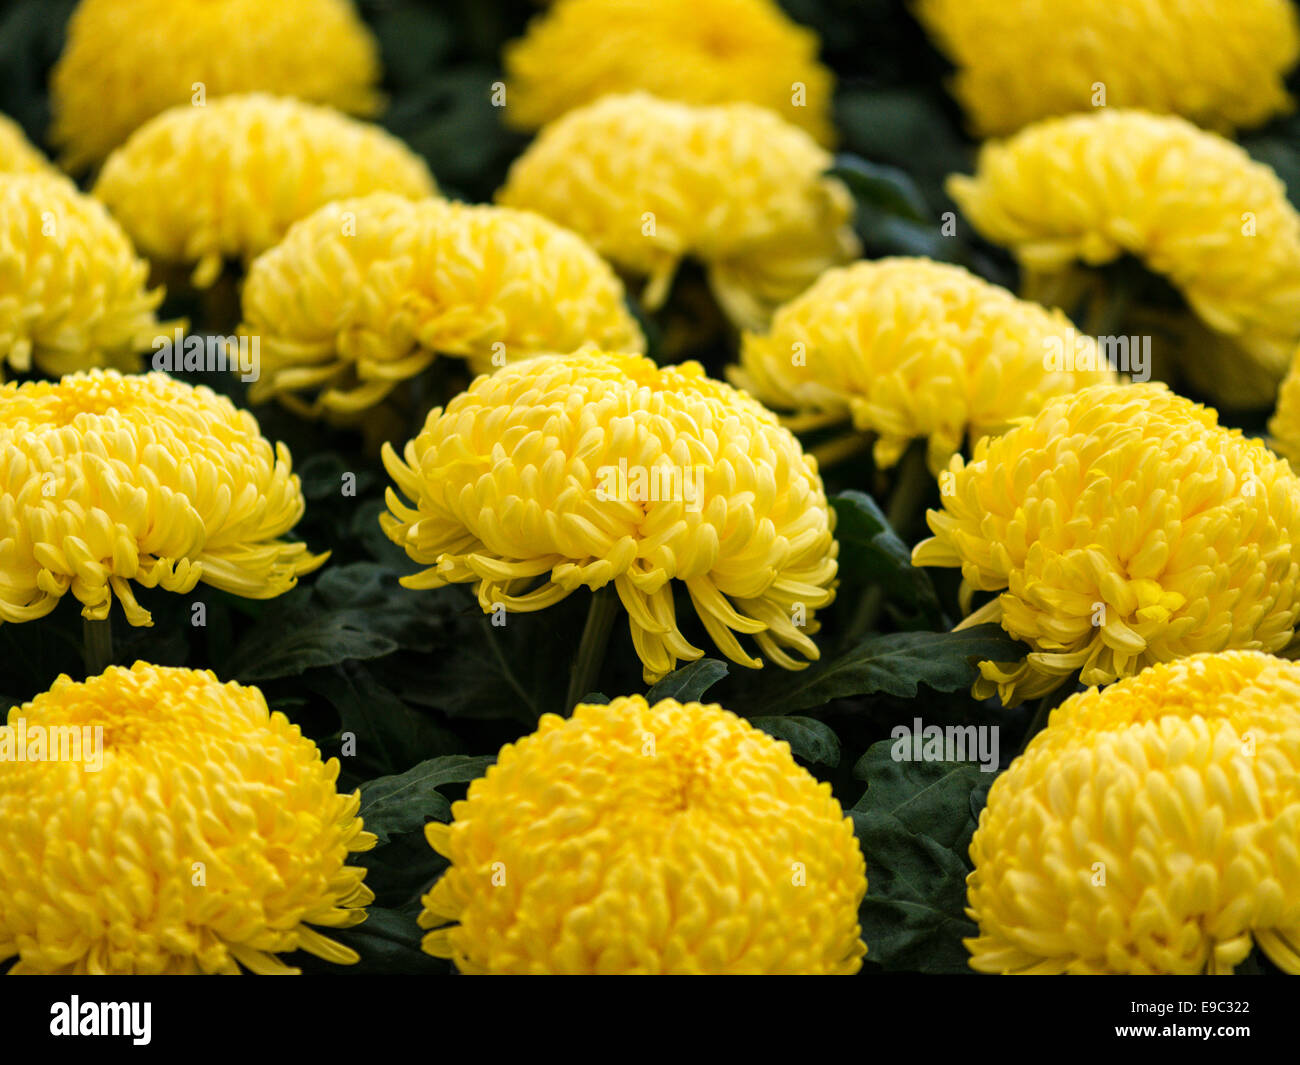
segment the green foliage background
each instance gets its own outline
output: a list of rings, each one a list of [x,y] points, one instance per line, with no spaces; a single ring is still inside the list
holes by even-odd
[[[155,626],[132,630],[114,616],[117,660],[211,668],[223,679],[256,684],[332,757],[346,732],[357,736],[356,755],[342,758],[342,787],[363,789],[362,814],[383,845],[360,857],[377,898],[366,923],[340,935],[364,960],[347,972],[414,973],[451,971],[419,950],[418,900],[445,864],[422,839],[426,819],[450,820],[450,806],[504,745],[531,730],[543,712],[564,713],[567,676],[590,597],[580,593],[541,614],[512,615],[505,627],[493,627],[465,588],[410,593],[396,582],[414,568],[377,525],[388,480],[372,448],[354,436],[300,421],[274,407],[256,410],[265,435],[290,444],[309,505],[296,535],[333,558],[289,595],[264,603],[237,599],[201,585],[187,598],[140,590]],[[963,910],[967,847],[992,777],[971,764],[897,763],[888,757],[888,731],[897,724],[1000,724],[1002,766],[1015,754],[1032,711],[975,703],[968,694],[976,658],[1012,658],[1024,651],[992,625],[950,634],[957,611],[954,575],[931,576],[909,566],[910,547],[925,533],[919,522],[894,530],[871,498],[885,498],[891,481],[864,458],[836,467],[826,478],[838,515],[842,570],[837,602],[823,617],[822,660],[803,673],[753,672],[709,658],[688,666],[656,685],[652,695],[715,700],[790,744],[799,761],[831,785],[854,821],[867,860],[870,889],[860,915],[870,951],[865,971],[967,972],[962,937],[975,933]],[[948,69],[898,0],[786,0],[791,15],[821,33],[825,59],[837,73],[836,120],[841,137],[839,170],[857,194],[866,255],[919,254],[961,262],[990,279],[1015,286],[1011,262],[961,228],[958,239],[939,239],[938,216],[952,207],[941,189],[946,174],[970,168],[975,149],[942,85]],[[489,98],[502,48],[538,9],[527,0],[361,0],[359,6],[381,41],[390,105],[380,121],[426,157],[445,192],[470,200],[489,200],[528,138],[504,128]],[[73,0],[19,0],[0,7],[0,106],[43,145],[49,118],[47,83]],[[0,626],[0,708],[30,699],[62,673],[82,677],[80,606],[69,598],[42,624]],[[1300,118],[1290,117],[1247,137],[1247,148],[1277,169],[1294,195],[1300,187]],[[599,682],[607,697],[646,690],[624,621],[620,619]],[[162,314],[186,314],[202,330],[232,332],[218,304],[172,295]],[[862,602],[877,587],[886,607],[872,632],[850,635]],[[714,372],[733,356],[735,340],[723,332],[695,352]],[[445,398],[466,382],[453,372],[430,387]],[[239,381],[211,378],[206,383],[244,403]],[[339,970],[300,955],[288,960],[311,971]],[[698,624],[685,634],[706,649],[712,645]],[[342,494],[345,473],[356,476],[356,496]],[[192,625],[194,603],[206,609],[206,626]]]

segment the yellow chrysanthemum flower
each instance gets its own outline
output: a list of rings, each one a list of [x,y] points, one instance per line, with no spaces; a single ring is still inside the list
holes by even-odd
[[[244,333],[260,337],[261,376],[249,392],[255,402],[277,395],[295,401],[306,410],[356,411],[378,404],[399,382],[419,374],[440,355],[464,356],[477,373],[510,359],[546,352],[569,352],[588,342],[618,350],[644,351],[645,339],[625,305],[623,286],[611,268],[579,237],[530,212],[428,199],[416,202],[382,192],[365,198],[331,203],[295,225],[283,242],[254,261],[243,289]],[[319,389],[314,407],[294,394]]]
[[[81,0],[69,22],[65,50],[52,71],[51,102],[54,117],[51,139],[63,149],[63,164],[76,171],[99,162],[141,125],[167,109],[199,99],[257,91],[303,99],[363,115],[377,111],[381,100],[375,88],[380,76],[378,46],[349,0],[144,0]]]
[[[303,514],[304,502],[287,447],[264,440],[252,415],[204,387],[194,387],[160,373],[126,377],[114,371],[94,370],[50,382],[9,383],[0,389],[0,622],[22,622],[44,617],[69,592],[81,602],[85,619],[105,619],[116,594],[131,625],[151,625],[150,614],[137,603],[129,582],[186,594],[201,581],[232,594],[264,600],[282,594],[329,556],[309,554],[306,544],[281,540]]]
[[[1285,188],[1270,167],[1253,161],[1241,148],[1182,119],[1108,110],[1039,123],[1004,142],[984,145],[975,177],[953,176],[948,190],[982,235],[1013,250],[1024,270],[1025,294],[1050,300],[1053,292],[1072,287],[1081,268],[1106,265],[1129,253],[1181,293],[1212,341],[1187,342],[1179,364],[1198,387],[1234,407],[1270,405],[1300,336],[1300,216],[1287,200]],[[1168,323],[1154,322],[1149,330],[1162,332]]]
[[[319,750],[281,712],[271,713],[259,689],[221,682],[210,672],[137,663],[129,669],[113,667],[81,684],[61,675],[49,691],[10,711],[0,738],[0,829],[0,961],[16,956],[14,974],[238,974],[241,966],[257,974],[297,973],[274,955],[302,950],[334,963],[354,964],[357,954],[310,927],[347,928],[362,922],[373,895],[363,884],[365,869],[345,864],[350,852],[369,850],[376,842],[357,815],[361,793],[338,794],[339,762],[323,762]]]
[[[768,334],[744,334],[740,365],[730,370],[731,380],[773,409],[795,412],[792,428],[833,424],[851,419],[856,431],[875,433],[874,458],[880,466],[894,465],[912,438],[928,438],[929,466],[938,475],[966,439],[1003,431],[1020,419],[1037,413],[1048,397],[1115,380],[1092,338],[1079,334],[1063,314],[1020,299],[959,267],[923,259],[897,258],[857,263],[825,272],[806,292],[777,311]]]
[[[817,60],[819,44],[816,34],[792,22],[772,0],[566,0],[532,22],[525,37],[507,45],[504,56],[507,75],[505,119],[523,129],[534,129],[607,94],[643,91],[659,97],[698,105],[746,101],[768,107],[824,144],[834,139],[829,117],[833,77]]]
[[[423,161],[386,131],[325,108],[286,98],[252,94],[222,97],[202,107],[178,106],[147,122],[108,158],[93,193],[107,204],[146,255],[156,260],[197,264],[192,281],[199,288],[211,284],[220,273],[224,257],[249,260],[281,241],[291,224],[333,200],[385,191],[413,198],[434,195],[437,188]]]
[[[912,559],[917,565],[961,566],[966,603],[975,590],[1002,592],[962,624],[998,621],[1009,634],[1031,645],[1032,653],[1017,663],[984,662],[973,692],[981,699],[999,691],[1007,706],[1052,691],[1076,669],[1085,685],[1105,685],[1150,665],[1200,652],[1233,649],[1280,651],[1292,642],[1300,605],[1300,479],[1262,444],[1219,425],[1216,412],[1171,393],[1163,384],[1098,386],[1049,401],[1035,420],[977,444],[970,464],[955,456],[943,484],[943,509],[927,514],[934,537],[916,546]]]
[[[785,649],[816,659],[814,610],[832,601],[837,552],[833,521],[815,463],[770,412],[744,394],[708,378],[697,363],[661,368],[642,356],[584,351],[568,356],[538,356],[481,377],[445,407],[432,410],[421,433],[406,445],[403,461],[385,444],[384,464],[413,507],[390,488],[383,529],[417,562],[431,567],[402,581],[410,589],[474,582],[484,612],[542,610],[583,586],[598,590],[612,581],[629,616],[632,637],[649,682],[702,655],[677,629],[673,585],[683,584],[717,648],[733,661],[756,669],[763,664],[744,650],[734,634],[750,634],[766,657],[787,669],[803,668]]]
[[[1268,425],[1270,446],[1279,454],[1288,459],[1294,469],[1300,469],[1300,348],[1298,348],[1290,369],[1279,390],[1276,410]]]
[[[1249,955],[1254,941],[1279,968],[1300,975],[1300,868],[1295,841],[1300,837],[1300,665],[1254,652],[1199,655],[1150,668],[1107,689],[1078,693],[1053,712],[1049,724],[993,785],[970,847],[974,870],[968,878],[969,915],[979,923],[979,938],[967,939],[973,969],[997,973],[1166,974],[1229,973]]]
[[[452,864],[423,900],[424,950],[453,960],[463,973],[485,974],[851,974],[859,970],[866,948],[859,937],[858,908],[867,888],[864,861],[851,824],[826,783],[820,783],[794,761],[789,748],[719,706],[664,700],[651,707],[641,695],[602,705],[579,705],[570,719],[545,714],[535,733],[503,748],[496,764],[452,807],[453,824],[429,823],[428,842]]]
[[[0,173],[47,173],[54,172],[52,166],[42,153],[30,143],[21,127],[7,116],[0,114]]]
[[[99,202],[80,193],[68,179],[51,173],[0,174],[0,298],[0,360],[23,372],[34,367],[52,376],[101,364],[136,369],[139,351],[148,347],[159,327],[154,312],[164,296],[161,288],[147,290],[148,264],[138,257],[127,235]]]
[[[580,234],[625,273],[649,279],[642,300],[652,310],[662,305],[680,262],[689,255],[705,265],[716,300],[737,324],[760,329],[774,308],[804,290],[823,270],[854,258],[860,247],[851,227],[854,200],[840,182],[822,176],[833,160],[808,134],[766,109],[747,103],[695,107],[638,93],[608,97],[570,112],[546,127],[514,165],[497,199],[505,205],[535,210]]]
[[[1108,105],[1181,115],[1201,125],[1229,133],[1233,127],[1256,125],[1293,106],[1283,80],[1300,55],[1300,34],[1293,5],[1286,0],[1128,0],[1120,5],[1109,0],[1001,0],[997,3],[973,3],[968,0],[917,0],[916,12],[930,34],[957,66],[953,89],[980,137],[1010,133],[1035,120]]]

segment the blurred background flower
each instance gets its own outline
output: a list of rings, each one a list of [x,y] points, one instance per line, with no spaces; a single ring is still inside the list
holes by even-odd
[[[506,361],[545,352],[567,353],[589,342],[617,350],[643,352],[645,343],[640,328],[625,308],[623,287],[611,268],[580,237],[530,212],[425,199],[418,202],[382,192],[362,199],[335,201],[293,226],[284,240],[253,262],[243,289],[243,333],[260,337],[261,376],[249,391],[252,402],[278,396],[307,413],[323,409],[346,412],[365,409],[383,400],[396,386],[426,370],[439,355],[466,358],[473,372],[489,372]]]
[[[79,192],[71,181],[51,170],[41,169],[26,173],[0,173],[0,276],[5,282],[0,294],[0,368],[7,362],[13,369],[58,375],[95,366],[112,366],[130,370],[139,367],[139,351],[147,349],[160,328],[154,312],[164,298],[162,288],[147,289],[148,265],[136,253],[128,236],[100,202]]]
[[[1116,379],[1104,366],[1092,338],[1080,334],[1063,314],[1020,299],[956,266],[919,259],[893,258],[828,270],[804,293],[778,310],[768,333],[744,333],[740,365],[730,370],[731,380],[773,409],[793,413],[788,423],[794,429],[851,421],[856,432],[873,434],[876,465],[893,466],[913,438],[928,440],[928,465],[936,477],[965,442],[1008,429],[1018,420],[1036,413],[1048,397]]]
[[[859,246],[850,226],[853,202],[843,184],[823,176],[832,158],[804,132],[768,110],[749,104],[695,106],[659,100],[645,94],[614,95],[570,112],[549,125],[513,166],[497,200],[505,206],[531,209],[580,234],[624,272],[646,282],[640,298],[648,310],[662,307],[682,260],[692,257],[704,265],[716,300],[735,324],[759,329],[778,305],[802,291],[825,269],[855,257]]]
[[[376,42],[347,0],[134,0],[81,0],[68,23],[66,46],[52,73],[51,98],[54,120],[49,139],[61,149],[61,162],[74,172],[99,163],[147,120],[176,105],[202,105],[220,95],[258,91],[298,98],[365,115],[377,111],[382,100],[375,87],[381,70]]]
[[[159,262],[194,264],[193,285],[203,288],[216,280],[226,259],[250,260],[282,239],[291,224],[331,201],[385,190],[413,198],[435,195],[437,187],[422,159],[378,127],[357,121],[327,108],[262,94],[222,96],[203,107],[180,106],[165,112],[140,127],[105,163],[92,192],[107,205],[146,255]]]
[[[659,98],[701,104],[747,101],[768,107],[824,144],[835,140],[829,118],[832,74],[816,60],[820,41],[815,33],[792,22],[772,0],[564,0],[534,18],[524,37],[507,45],[503,57],[507,75],[506,121],[525,129],[535,129],[604,95],[644,91]]]
[[[1047,120],[982,148],[974,177],[952,177],[949,191],[980,234],[1014,252],[1022,268],[1022,294],[1045,303],[1074,305],[1087,295],[1109,299],[1110,308],[1085,324],[1093,334],[1166,332],[1174,342],[1161,344],[1165,376],[1188,377],[1195,386],[1228,407],[1270,407],[1300,335],[1300,216],[1287,198],[1286,189],[1270,167],[1254,161],[1239,147],[1182,119],[1121,110],[1103,110],[1090,115]],[[1130,290],[1107,291],[1108,278],[1089,276],[1086,271],[1117,262],[1127,254],[1172,286],[1201,325],[1189,331],[1174,313],[1140,307],[1141,296]]]
[[[951,84],[978,136],[1008,134],[1037,119],[1105,106],[1180,114],[1198,124],[1230,134],[1235,127],[1256,125],[1294,105],[1283,81],[1300,56],[1300,27],[1294,6],[1287,0],[1127,0],[1122,5],[1105,0],[1001,0],[997,3],[973,3],[966,0],[916,0],[916,15],[957,68]]]

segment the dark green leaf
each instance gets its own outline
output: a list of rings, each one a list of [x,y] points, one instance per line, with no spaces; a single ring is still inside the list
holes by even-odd
[[[645,699],[652,705],[663,699],[674,699],[680,702],[698,701],[707,690],[728,674],[728,667],[723,661],[709,658],[703,658],[673,671],[649,689]]]
[[[750,719],[751,724],[777,738],[787,742],[796,756],[807,762],[822,764],[833,768],[839,764],[841,749],[839,739],[831,728],[822,722],[809,718],[797,716],[769,716]]]
[[[757,708],[767,713],[786,714],[822,705],[836,698],[880,694],[912,699],[922,685],[941,692],[952,692],[970,686],[978,672],[975,663],[981,660],[1010,661],[1025,654],[1024,646],[1012,640],[996,624],[986,624],[951,633],[907,632],[867,638],[840,656],[819,661],[782,684]]]
[[[856,491],[845,491],[830,500],[837,514],[836,537],[841,546],[841,575],[844,580],[866,586],[879,583],[885,592],[887,604],[902,616],[915,619],[928,627],[943,625],[945,621],[932,581],[927,571],[911,564],[911,552],[890,526],[884,514],[870,496]]]
[[[430,819],[445,821],[450,820],[450,804],[436,789],[450,783],[467,783],[482,775],[495,760],[495,756],[475,757],[455,755],[429,759],[400,774],[378,778],[363,786],[360,813],[367,831],[375,833],[383,844],[393,835],[418,830]]]
[[[839,154],[829,172],[830,176],[841,179],[860,203],[883,213],[919,223],[929,222],[929,209],[924,197],[908,174],[897,167],[872,163],[851,154]]]
[[[309,673],[300,684],[325,698],[338,711],[341,733],[352,733],[357,748],[352,756],[343,751],[344,761],[355,757],[357,764],[372,767],[380,773],[397,772],[426,757],[447,751],[444,736],[425,716],[415,711],[393,692],[377,683],[373,676],[359,663],[349,663],[327,671]]]
[[[867,780],[867,792],[850,812],[867,863],[869,889],[860,911],[863,937],[869,945],[869,958],[887,969],[906,969],[927,972],[969,972],[963,938],[976,935],[976,926],[965,915],[965,881],[971,867],[965,857],[976,822],[972,812],[972,794],[991,778],[970,762],[896,761],[892,755],[894,740],[884,740],[872,746],[854,769]]]
[[[396,641],[374,630],[372,615],[365,611],[346,609],[329,613],[301,610],[291,616],[277,615],[275,625],[260,625],[236,647],[226,665],[226,676],[246,683],[299,675],[312,668],[328,666],[354,659],[373,659],[389,654],[400,646]]]

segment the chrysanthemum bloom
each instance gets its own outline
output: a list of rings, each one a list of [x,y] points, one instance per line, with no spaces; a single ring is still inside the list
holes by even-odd
[[[1300,975],[1300,865],[1295,850],[1300,831],[1300,665],[1253,651],[1198,655],[1151,668],[1104,690],[1091,689],[1068,699],[991,789],[969,850],[975,867],[968,879],[969,915],[979,923],[979,938],[967,939],[973,969],[1001,973],[1226,974],[1247,958],[1254,941],[1279,968]]]
[[[21,173],[50,172],[54,169],[41,152],[30,143],[21,127],[8,117],[0,114],[0,173]]]
[[[580,234],[625,273],[649,279],[642,302],[652,310],[663,304],[680,261],[690,256],[704,264],[717,301],[737,324],[760,328],[775,307],[801,292],[824,270],[854,258],[860,248],[851,227],[854,201],[842,183],[822,176],[833,160],[808,134],[767,109],[746,103],[696,107],[636,93],[608,97],[568,113],[548,126],[514,164],[498,198],[504,205],[533,209]]]
[[[94,370],[50,382],[9,383],[0,390],[0,622],[23,622],[46,616],[68,592],[82,602],[85,619],[105,619],[116,595],[131,625],[151,625],[150,614],[136,602],[130,582],[187,594],[201,581],[239,596],[262,599],[281,595],[328,556],[310,554],[305,544],[279,540],[301,517],[305,505],[287,448],[263,439],[253,416],[205,387],[194,387],[160,373],[126,377],[114,371]]]
[[[220,273],[224,258],[251,259],[281,241],[291,224],[332,200],[386,191],[413,198],[433,195],[437,188],[422,160],[386,131],[325,108],[261,94],[222,97],[202,107],[179,106],[142,125],[106,162],[93,191],[116,215],[144,253],[155,260],[196,264],[194,285],[210,285]]]
[[[380,402],[397,384],[425,370],[440,355],[464,356],[477,373],[512,359],[542,353],[573,351],[589,342],[616,350],[644,351],[644,337],[625,305],[624,288],[610,266],[579,237],[532,213],[429,199],[414,201],[381,192],[361,199],[334,202],[293,226],[284,241],[254,261],[243,289],[244,332],[261,338],[261,376],[249,392],[254,402],[280,395],[313,410],[297,394],[317,392],[316,409],[356,412]]]
[[[730,660],[756,669],[763,663],[743,650],[735,633],[751,635],[765,657],[788,669],[803,668],[785,648],[816,660],[814,609],[830,603],[837,566],[832,517],[815,464],[776,417],[748,396],[707,377],[697,363],[661,368],[642,356],[585,351],[568,356],[538,356],[480,377],[444,409],[436,407],[401,459],[385,444],[384,464],[413,507],[388,490],[389,513],[380,517],[388,536],[427,569],[401,582],[417,590],[473,581],[484,612],[542,610],[583,586],[598,589],[612,581],[629,616],[632,638],[649,682],[702,655],[677,629],[673,585],[684,585],[711,638]]]
[[[532,130],[607,94],[642,90],[660,98],[702,105],[746,101],[769,107],[825,144],[833,139],[829,118],[832,74],[817,61],[819,42],[814,33],[792,22],[772,0],[566,0],[532,22],[525,37],[506,46],[504,57],[508,80],[504,117],[514,125]]]
[[[983,663],[973,692],[981,699],[999,691],[1007,706],[1051,691],[1076,669],[1085,685],[1105,685],[1151,664],[1206,651],[1237,649],[1279,651],[1291,643],[1300,609],[1300,479],[1262,444],[1218,425],[1216,412],[1173,394],[1163,384],[1098,386],[1049,401],[1037,417],[999,437],[980,440],[969,465],[956,455],[943,480],[943,509],[927,514],[933,537],[914,548],[915,564],[961,567],[966,601],[977,590],[1002,592],[962,624],[994,621],[1033,649],[1022,662]]]
[[[1180,365],[1196,385],[1219,400],[1237,406],[1270,405],[1300,336],[1300,216],[1288,201],[1285,188],[1270,167],[1252,160],[1241,148],[1182,119],[1108,109],[1089,115],[1043,121],[1004,142],[984,145],[975,177],[951,177],[948,189],[981,235],[1014,251],[1024,271],[1025,292],[1033,298],[1065,285],[1085,267],[1099,267],[1131,254],[1173,286],[1218,343],[1187,343]]]
[[[23,372],[33,368],[55,375],[102,364],[132,369],[138,365],[138,351],[147,348],[159,327],[154,312],[164,296],[161,288],[147,289],[148,264],[138,257],[127,235],[99,202],[79,192],[71,182],[51,171],[19,174],[0,174],[0,316],[0,360]]]
[[[1183,0],[1128,0],[1123,5],[1104,0],[1003,0],[995,4],[970,3],[965,0],[918,0],[916,12],[932,37],[957,66],[953,89],[979,136],[1010,133],[1040,118],[1087,110],[1100,105],[1141,108],[1152,112],[1179,114],[1201,125],[1229,133],[1233,127],[1257,125],[1292,106],[1283,81],[1300,54],[1300,34],[1293,6],[1286,0],[1209,0],[1191,5]]]
[[[663,700],[652,707],[639,695],[602,705],[578,705],[570,719],[545,714],[535,733],[503,748],[497,761],[453,808],[453,824],[429,823],[426,837],[452,864],[423,900],[424,949],[473,974],[853,974],[867,949],[859,938],[858,908],[867,888],[864,861],[851,824],[826,783],[820,783],[793,760],[789,748],[719,706]]]
[[[875,433],[874,457],[880,466],[894,465],[912,438],[927,438],[930,467],[937,475],[966,439],[1003,431],[1017,420],[1036,413],[1048,397],[1115,380],[1092,339],[1077,332],[1064,314],[1021,300],[959,267],[923,259],[897,258],[862,262],[828,271],[800,296],[777,311],[768,334],[744,334],[740,366],[731,370],[731,380],[773,409],[795,412],[790,424],[796,429],[851,420],[856,431]]]
[[[281,712],[271,713],[259,689],[220,682],[211,672],[137,664],[130,668],[113,667],[81,684],[61,675],[49,691],[9,711],[7,728],[0,728],[0,764],[0,961],[16,956],[15,974],[238,974],[241,966],[257,974],[297,973],[274,955],[302,950],[334,963],[354,964],[358,955],[310,926],[345,929],[361,922],[374,895],[363,884],[365,869],[345,864],[350,852],[369,850],[376,842],[357,815],[361,793],[338,793],[339,762],[323,762],[319,750]]]
[[[361,114],[376,112],[381,100],[375,88],[380,76],[378,46],[348,0],[133,0],[128,6],[117,0],[82,0],[69,21],[66,47],[51,76],[51,105],[55,116],[50,138],[63,149],[63,164],[74,171],[98,163],[148,119],[174,106],[229,94],[259,91],[302,99]]]
[[[1290,371],[1279,389],[1277,406],[1268,426],[1270,437],[1269,443],[1273,450],[1289,460],[1294,469],[1300,469],[1300,349],[1297,349]]]

